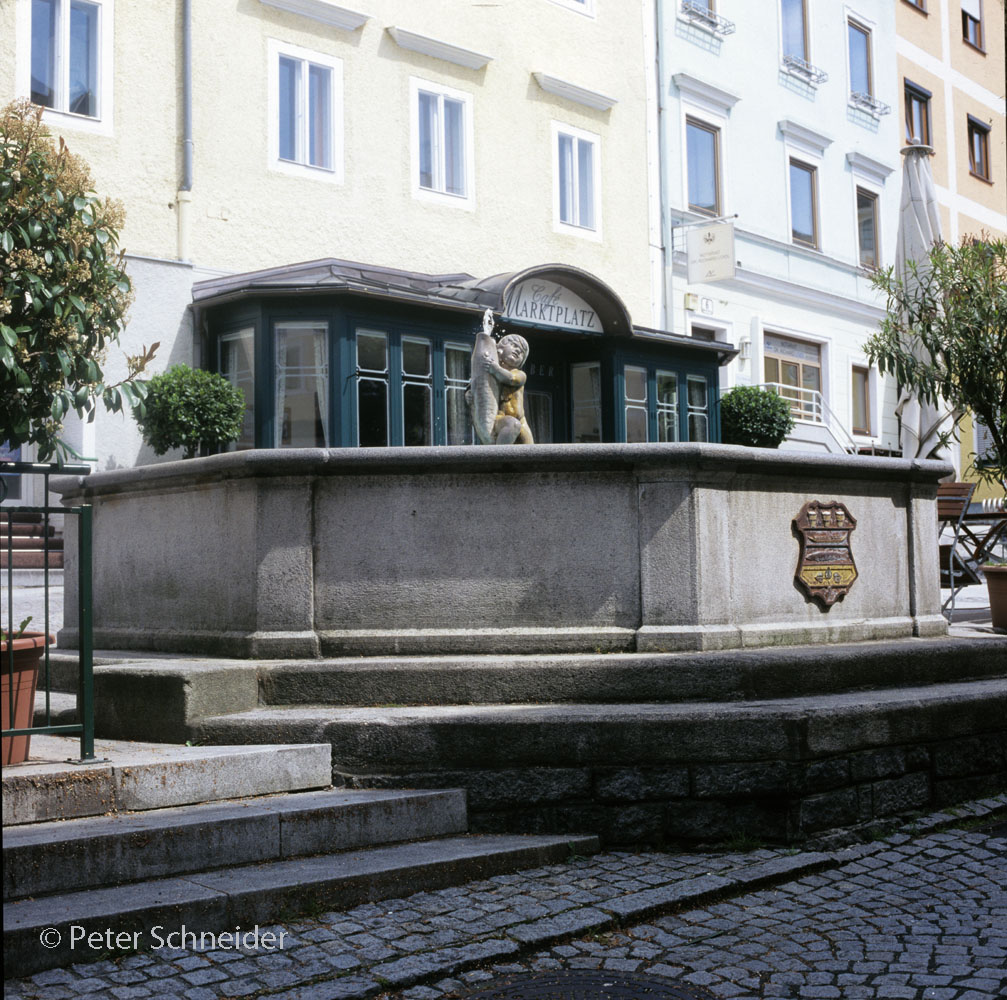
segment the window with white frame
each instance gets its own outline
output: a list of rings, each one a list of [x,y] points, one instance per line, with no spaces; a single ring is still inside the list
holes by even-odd
[[[813,248],[819,248],[817,172],[816,167],[791,157],[789,161],[789,174],[791,233],[793,243]]]
[[[880,264],[878,232],[878,194],[858,185],[856,189],[856,208],[859,262],[863,267],[876,268]]]
[[[686,116],[687,179],[689,208],[694,211],[714,216],[720,215],[721,209],[720,184],[720,129],[697,118]]]
[[[790,57],[805,63],[810,63],[807,21],[806,0],[781,0],[782,40],[784,57]]]
[[[854,434],[870,436],[872,432],[871,412],[870,371],[867,367],[853,364],[851,382],[851,426]]]
[[[416,195],[461,205],[470,205],[473,193],[472,158],[472,98],[470,94],[413,78],[411,82],[412,150],[413,191]]]
[[[337,181],[342,180],[342,60],[271,40],[270,44],[271,166],[282,171]]]
[[[110,118],[111,109],[113,0],[29,0],[24,0],[18,10],[19,32],[27,43],[18,47],[18,65],[19,89],[34,103],[52,111],[77,117],[82,124]]]
[[[850,17],[847,21],[850,88],[851,94],[869,98],[874,97],[872,56],[871,51],[871,33],[870,28]]]
[[[557,228],[567,231],[596,235],[600,230],[599,181],[599,137],[592,133],[553,122],[554,197],[554,217]]]

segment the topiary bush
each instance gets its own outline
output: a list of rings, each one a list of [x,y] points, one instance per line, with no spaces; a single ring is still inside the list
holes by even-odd
[[[145,441],[159,456],[174,448],[183,448],[185,458],[194,458],[199,450],[223,447],[240,437],[245,411],[244,393],[223,377],[210,372],[178,364],[148,381],[146,399],[133,411]]]
[[[789,403],[774,392],[765,390],[755,386],[738,386],[724,394],[720,399],[721,437],[724,443],[758,447],[777,448],[795,426]]]

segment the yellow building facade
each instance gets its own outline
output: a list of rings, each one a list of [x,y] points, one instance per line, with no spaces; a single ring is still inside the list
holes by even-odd
[[[897,64],[902,96],[906,141],[914,137],[935,148],[932,164],[945,240],[954,243],[965,237],[986,234],[1002,238],[1007,236],[1007,119],[1005,115],[1005,0],[897,0]],[[969,416],[961,426],[960,467],[963,478],[975,478],[969,471],[970,457],[977,448],[977,429]],[[1003,495],[995,487],[980,484],[974,496],[978,499]]]
[[[497,5],[437,0],[360,0],[351,7],[328,0],[168,0],[152,4],[122,0],[5,0],[0,5],[0,102],[26,96],[46,106],[44,121],[92,167],[96,189],[126,204],[121,243],[128,256],[137,298],[123,347],[126,354],[160,340],[156,371],[176,362],[208,364],[191,321],[192,285],[219,276],[329,257],[411,272],[487,276],[552,263],[581,268],[615,291],[637,323],[653,327],[649,246],[644,5],[587,0],[511,0]],[[97,438],[84,426],[79,446],[105,468],[147,461],[131,419],[99,415]]]

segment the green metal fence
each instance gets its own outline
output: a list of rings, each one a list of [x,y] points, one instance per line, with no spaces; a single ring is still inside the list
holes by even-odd
[[[15,600],[14,530],[18,515],[42,515],[42,533],[44,605],[43,631],[47,637],[50,633],[50,532],[53,515],[64,515],[64,535],[68,534],[71,519],[75,519],[77,536],[78,612],[79,630],[78,657],[77,722],[70,724],[52,724],[52,675],[49,644],[45,645],[36,698],[44,693],[44,724],[15,729],[14,668],[14,643],[9,641],[1,670],[7,675],[11,696],[8,701],[10,715],[2,720],[4,737],[44,734],[65,736],[80,735],[80,761],[94,761],[94,698],[93,675],[92,587],[92,508],[86,505],[66,508],[48,506],[50,475],[87,475],[91,469],[85,465],[63,465],[0,461],[0,503],[8,497],[16,476],[42,476],[44,504],[40,506],[4,506],[0,511],[5,516],[0,528],[0,540],[7,555],[7,566],[5,571],[6,597],[0,612],[4,630],[9,634],[16,633],[20,620]]]

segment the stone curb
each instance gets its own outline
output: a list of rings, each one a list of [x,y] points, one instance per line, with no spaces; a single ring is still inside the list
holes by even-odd
[[[510,927],[503,938],[488,938],[426,954],[407,957],[371,967],[366,978],[358,973],[339,978],[313,980],[313,984],[254,994],[272,1000],[321,1000],[360,1000],[383,993],[389,993],[475,969],[496,958],[516,959],[588,933],[601,933],[646,920],[758,890],[837,867],[921,835],[937,832],[966,820],[980,819],[1007,809],[1007,792],[1001,795],[956,807],[956,813],[938,812],[902,825],[897,831],[879,841],[853,844],[826,851],[811,851],[795,855],[777,857],[736,870],[728,875],[707,875],[651,890],[646,890],[593,906],[580,908]],[[331,986],[331,990],[314,992],[319,986]]]

